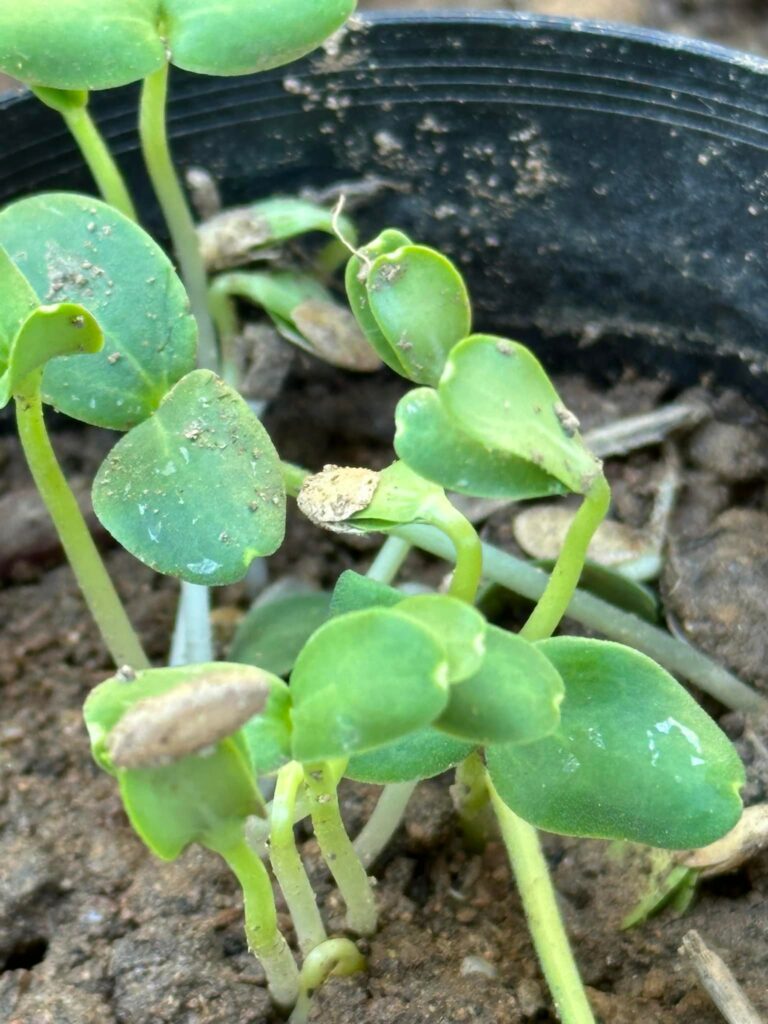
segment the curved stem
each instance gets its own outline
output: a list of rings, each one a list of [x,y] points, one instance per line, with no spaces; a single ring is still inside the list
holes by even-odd
[[[270,816],[270,862],[284,896],[293,923],[300,948],[305,957],[328,938],[316,902],[315,896],[296,846],[294,826],[297,793],[304,780],[303,766],[294,761],[281,768],[278,775]]]
[[[272,886],[267,870],[258,856],[241,837],[229,842],[206,841],[205,845],[221,855],[236,876],[241,886],[244,900],[245,930],[249,948],[258,958],[264,967],[271,997],[278,1006],[287,1009],[295,1005],[299,992],[298,969],[288,946],[278,927]]]
[[[62,109],[62,116],[76,142],[104,200],[124,215],[136,222],[137,214],[123,177],[102,136],[86,107]]]
[[[181,275],[189,296],[192,311],[197,321],[199,334],[199,353],[198,362],[201,367],[217,370],[219,358],[215,334],[208,308],[208,285],[193,219],[173,163],[169,148],[166,123],[166,107],[169,68],[167,64],[144,79],[140,105],[139,131],[143,157],[156,194],[166,220],[179,264]]]
[[[482,544],[472,524],[442,495],[440,499],[428,502],[426,506],[419,510],[425,520],[432,523],[449,537],[455,551],[455,566],[448,594],[473,605],[482,576],[483,564]]]
[[[352,844],[356,854],[365,868],[371,867],[389,843],[400,824],[409,801],[418,784],[417,780],[407,782],[387,784],[382,791],[372,813]]]
[[[487,777],[488,788],[514,872],[536,951],[553,998],[558,1015],[563,1024],[594,1024],[594,1019],[570,947],[557,904],[555,893],[536,830],[526,822],[516,816],[502,801]]]
[[[61,470],[50,442],[45,425],[38,383],[16,397],[16,410],[19,435],[26,459],[38,490],[55,526],[65,552],[90,611],[97,624],[112,658],[118,667],[126,665],[138,670],[149,667],[149,661],[133,628],[108,574],[76,501]]]
[[[306,958],[301,970],[299,982],[300,990],[295,1008],[289,1019],[288,1024],[307,1024],[310,1014],[312,997],[330,976],[348,976],[365,970],[367,965],[366,960],[351,940],[343,938],[334,938],[324,942],[313,950]]]
[[[610,489],[604,476],[600,474],[586,495],[566,535],[562,548],[545,589],[531,615],[520,631],[521,636],[531,641],[541,640],[551,635],[561,620],[576,589],[584,564],[589,544],[595,532],[607,513],[610,502]]]
[[[374,934],[377,924],[377,910],[370,881],[363,866],[357,856],[342,821],[336,788],[336,780],[328,764],[323,764],[305,770],[305,780],[310,801],[311,820],[321,851],[347,907],[347,924],[350,929],[362,935]]]

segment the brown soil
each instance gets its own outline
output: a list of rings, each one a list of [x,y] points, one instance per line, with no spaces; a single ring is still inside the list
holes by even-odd
[[[108,674],[109,664],[67,569],[43,542],[43,568],[29,548],[0,593],[0,681],[3,711],[0,738],[0,1021],[16,1024],[266,1024],[273,1021],[261,971],[244,946],[240,900],[226,868],[212,855],[191,849],[176,864],[162,864],[146,852],[127,824],[114,784],[91,763],[79,709],[90,687]],[[554,1020],[501,845],[493,841],[481,855],[466,851],[453,817],[446,779],[420,785],[399,835],[376,870],[383,928],[368,945],[369,974],[331,982],[317,997],[312,1020],[326,1024],[401,1024]],[[727,961],[759,1010],[768,1014],[765,968],[768,953],[768,853],[756,857],[736,875],[705,884],[694,907],[681,919],[668,912],[631,933],[618,930],[621,918],[643,889],[652,858],[635,848],[547,837],[546,845],[564,913],[594,1005],[605,1024],[678,1021],[682,1024],[714,1024],[721,1019],[677,953],[683,933],[695,927]],[[378,465],[386,456],[391,410],[402,386],[391,378],[352,378],[314,367],[308,375],[299,367],[269,425],[283,454],[317,466],[328,459]],[[165,657],[175,598],[175,583],[155,577],[124,553],[111,550],[108,564],[154,659]],[[289,542],[270,568],[274,578],[290,571],[329,584],[342,568],[366,563],[369,553],[293,520]],[[562,392],[589,424],[657,401],[661,386],[623,383],[601,396],[579,380],[562,382]],[[762,516],[765,486],[755,479],[726,482],[712,470],[721,449],[704,457],[700,429],[683,445],[690,484],[706,473],[710,489]],[[656,464],[647,452],[611,466],[618,510],[627,521],[643,522]],[[726,722],[750,767],[750,801],[767,798],[766,723],[746,723],[732,714]],[[58,443],[70,471],[90,474],[104,447],[103,435],[62,434]],[[343,929],[343,910],[309,838],[303,848],[331,930]],[[719,420],[728,418],[755,442],[765,426],[734,398],[718,402]],[[372,786],[345,789],[345,809],[351,832],[356,831],[376,796]],[[4,477],[13,488],[24,486],[24,474],[13,439],[4,438]],[[706,535],[721,510],[719,501],[709,501],[700,517],[681,521]],[[238,586],[218,593],[221,617],[245,599]],[[405,574],[437,570],[414,558]],[[489,525],[502,540],[504,520]],[[298,448],[297,437],[311,437],[311,447]],[[678,521],[674,536],[689,536]]]

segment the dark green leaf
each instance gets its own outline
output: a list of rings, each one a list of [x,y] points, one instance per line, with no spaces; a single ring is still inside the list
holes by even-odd
[[[578,422],[563,405],[542,367],[529,350],[515,342],[489,335],[473,335],[452,348],[439,387],[439,395],[446,412],[462,430],[490,449],[499,450],[526,460],[577,493],[587,493],[600,469],[600,464],[584,445],[578,432]]]
[[[338,578],[331,600],[331,615],[335,616],[376,607],[391,607],[403,600],[403,594],[395,588],[361,575],[351,570],[347,570]]]
[[[188,298],[167,256],[134,222],[100,201],[68,193],[41,194],[9,205],[0,215],[0,243],[34,290],[39,304],[70,302],[82,305],[98,322],[104,334],[104,346],[97,355],[67,357],[47,365],[43,381],[43,399],[70,416],[100,426],[125,431],[154,412],[165,393],[195,365],[196,325],[188,310]]]
[[[301,652],[292,674],[290,687],[293,706],[293,758],[304,763],[351,755],[381,746],[431,723],[447,703],[447,666],[443,650],[430,631],[410,619],[382,607],[333,618],[314,633]]]
[[[666,848],[699,847],[715,840],[735,824],[742,810],[738,794],[745,772],[733,747],[711,719],[668,673],[644,655],[615,643],[577,638],[554,638],[537,645],[563,677],[566,689],[559,726],[551,736],[532,744],[491,746],[487,752],[488,769],[500,796],[514,812],[542,829],[573,835],[626,839]]]
[[[436,727],[460,738],[480,743],[529,743],[551,734],[559,722],[559,710],[564,693],[563,682],[555,667],[537,648],[520,637],[490,625],[486,637],[486,655],[478,672],[470,678],[451,687],[447,708],[435,723]]]
[[[235,635],[229,655],[232,661],[255,665],[280,676],[286,675],[292,668],[301,649],[312,634],[329,616],[331,595],[323,593],[300,593],[262,604],[254,605],[239,625]]]
[[[273,553],[283,540],[285,517],[285,496],[279,458],[265,429],[238,393],[206,369],[191,372],[170,391],[155,414],[126,435],[111,451],[94,481],[94,509],[101,522],[126,549],[155,570],[201,584],[220,585],[241,579],[254,557]]]
[[[475,748],[473,744],[453,738],[431,727],[427,727],[380,748],[351,757],[344,775],[360,782],[382,784],[405,782],[434,777],[463,761]]]
[[[560,482],[529,461],[508,452],[489,447],[462,430],[446,411],[437,392],[429,388],[420,388],[410,392],[401,399],[396,410],[395,450],[400,458],[415,472],[451,491],[477,497],[519,500],[562,494],[565,489]]]

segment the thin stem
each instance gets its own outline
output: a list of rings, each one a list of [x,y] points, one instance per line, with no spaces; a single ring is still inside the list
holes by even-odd
[[[312,823],[321,851],[347,907],[347,924],[350,929],[362,935],[370,935],[375,932],[377,923],[377,911],[371,884],[348,836],[341,817],[335,779],[327,763],[305,771],[305,778],[309,798]]]
[[[426,507],[419,510],[421,514],[449,537],[455,551],[455,567],[448,593],[452,596],[472,604],[475,599],[483,571],[483,558],[481,542],[473,526],[445,497],[431,502]]]
[[[664,631],[625,611],[584,591],[576,590],[567,607],[566,614],[571,618],[611,639],[632,647],[648,655],[674,674],[686,679],[730,708],[747,711],[765,711],[768,704],[765,699],[724,668],[693,647],[674,638]],[[541,597],[548,583],[547,573],[491,545],[483,544],[483,572],[485,578],[534,601]],[[435,528],[424,526],[399,527],[395,534],[421,549],[441,558],[452,559],[452,544]]]
[[[345,976],[364,971],[367,965],[366,960],[351,940],[343,938],[335,938],[326,941],[312,951],[306,958],[300,974],[300,990],[298,1000],[287,1024],[307,1024],[310,1014],[312,998],[315,993],[331,975]]]
[[[531,615],[520,631],[520,636],[535,642],[550,636],[561,620],[576,589],[584,564],[589,544],[595,532],[607,513],[610,502],[610,489],[604,476],[600,474],[586,495],[566,535],[562,548],[545,589]]]
[[[75,140],[104,200],[124,215],[135,221],[137,217],[136,211],[122,175],[95,123],[91,117],[87,107],[62,109],[62,115],[68,128]]]
[[[316,902],[315,896],[296,846],[294,827],[297,794],[304,781],[303,767],[297,762],[293,761],[281,768],[277,776],[276,788],[270,812],[270,861],[288,907],[302,954],[306,956],[328,938]]]
[[[563,1024],[594,1024],[594,1018],[588,1002],[560,915],[547,865],[535,829],[517,816],[504,804],[488,777],[487,785],[513,869],[538,957],[552,995],[558,1015]]]
[[[388,537],[369,567],[366,576],[370,579],[389,584],[394,579],[411,550],[411,544],[397,537]]]
[[[206,663],[214,660],[213,642],[210,615],[210,591],[208,587],[182,581],[181,585],[169,660],[171,666]]]
[[[219,359],[215,333],[208,309],[208,283],[193,219],[173,163],[169,148],[166,123],[166,107],[169,69],[167,65],[145,78],[141,94],[139,128],[142,152],[150,178],[167,223],[180,268],[181,275],[189,296],[192,311],[197,321],[199,333],[199,365],[216,371]]]
[[[389,843],[400,824],[409,801],[418,784],[417,780],[399,783],[391,783],[385,786],[380,795],[375,808],[353,843],[355,853],[365,868],[369,868],[377,859]]]
[[[126,665],[138,670],[149,667],[149,661],[121,603],[74,497],[60,468],[46,430],[38,382],[16,398],[18,430],[24,453],[37,488],[52,519],[65,552],[87,604],[113,660],[118,667]]]
[[[299,976],[297,967],[289,948],[277,925],[277,917],[272,886],[267,870],[259,857],[248,845],[242,835],[236,839],[220,843],[213,839],[205,843],[208,847],[221,855],[238,879],[244,894],[245,930],[249,948],[259,959],[264,968],[271,997],[278,1006],[287,1009],[295,1005],[299,990]]]
[[[483,850],[493,833],[493,817],[490,810],[485,767],[483,760],[478,752],[471,754],[456,767],[455,782],[451,789],[451,793],[466,842],[470,849],[479,851]]]

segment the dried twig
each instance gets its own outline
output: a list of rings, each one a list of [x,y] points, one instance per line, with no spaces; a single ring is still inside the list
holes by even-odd
[[[681,950],[690,960],[702,986],[706,991],[725,1019],[730,1024],[763,1024],[754,1007],[741,988],[724,961],[710,949],[696,930],[691,930],[683,937]]]

